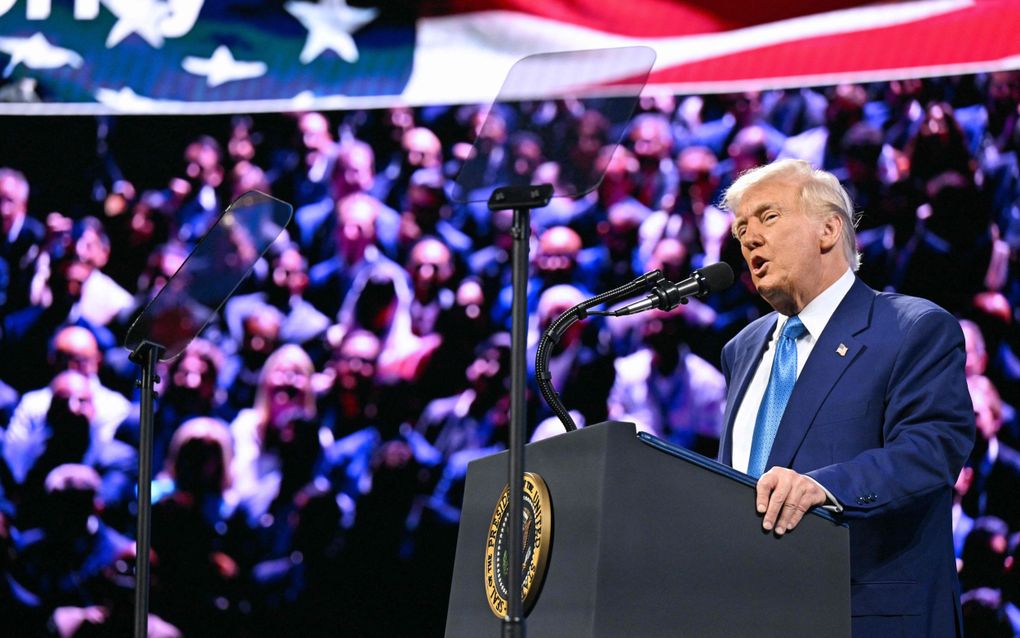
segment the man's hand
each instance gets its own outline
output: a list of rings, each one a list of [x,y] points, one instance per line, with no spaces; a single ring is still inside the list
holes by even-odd
[[[764,514],[762,526],[767,531],[773,531],[780,536],[796,527],[806,512],[812,507],[824,504],[827,499],[825,493],[816,482],[807,477],[787,468],[774,467],[760,477],[756,487],[757,492],[756,503],[758,514]]]

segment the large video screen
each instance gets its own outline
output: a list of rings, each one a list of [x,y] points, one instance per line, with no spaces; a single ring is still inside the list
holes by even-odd
[[[967,613],[1000,620],[1019,603],[1016,563],[1020,535],[1020,466],[1008,465],[1020,443],[1020,314],[1020,73],[1001,73],[704,95],[647,90],[615,153],[607,116],[572,100],[537,100],[504,110],[462,105],[272,114],[153,116],[7,117],[0,119],[0,317],[0,442],[0,634],[129,635],[139,416],[138,371],[123,346],[127,327],[232,200],[253,189],[293,204],[294,220],[209,327],[177,358],[161,367],[154,446],[152,622],[166,635],[238,637],[300,635],[373,636],[442,635],[467,463],[506,447],[509,403],[511,214],[451,198],[454,179],[473,146],[484,149],[489,183],[551,183],[561,196],[532,214],[528,368],[541,330],[571,305],[658,268],[674,282],[703,266],[725,260],[738,275],[732,288],[664,314],[582,320],[557,343],[551,358],[552,383],[579,425],[618,419],[712,458],[718,452],[726,390],[719,364],[722,344],[769,309],[755,292],[719,195],[741,172],[777,158],[797,157],[837,174],[863,214],[857,232],[861,278],[874,289],[928,297],[959,318],[966,338],[968,382],[979,428],[975,451],[955,486],[954,536]],[[564,430],[540,396],[529,368],[528,438],[552,437]],[[596,174],[600,186],[582,198],[569,196]]]

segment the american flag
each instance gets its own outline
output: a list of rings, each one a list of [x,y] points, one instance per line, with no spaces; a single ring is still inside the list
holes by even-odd
[[[363,0],[288,0],[268,3],[252,0],[11,0],[0,4],[0,113],[193,113],[375,107],[395,104],[480,103],[493,99],[513,62],[535,53],[637,46],[651,47],[658,57],[648,83],[679,93],[719,92],[754,87],[781,87],[966,73],[1020,67],[1020,3],[1009,0],[923,0],[875,3],[828,0],[765,2],[756,0],[433,0],[416,3]],[[604,83],[627,80],[625,72],[614,68],[598,80]]]

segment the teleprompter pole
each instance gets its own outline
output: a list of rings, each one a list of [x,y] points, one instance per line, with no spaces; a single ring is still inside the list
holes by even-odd
[[[525,628],[522,593],[523,575],[523,499],[524,447],[527,427],[525,406],[527,331],[528,316],[527,309],[529,263],[530,213],[531,209],[547,205],[554,191],[551,185],[504,187],[494,191],[487,205],[491,211],[513,209],[512,242],[512,265],[511,388],[508,481],[510,488],[510,519],[508,542],[513,554],[509,562],[508,586],[509,590],[508,611],[502,625],[501,638],[525,638]]]
[[[134,637],[146,638],[148,634],[151,530],[151,489],[153,442],[155,385],[159,380],[156,374],[156,365],[163,348],[156,344],[144,340],[130,355],[132,361],[141,366],[140,431],[138,457],[137,533],[136,548]]]

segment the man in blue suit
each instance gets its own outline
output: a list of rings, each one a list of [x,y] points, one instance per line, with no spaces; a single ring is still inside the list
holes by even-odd
[[[726,191],[724,205],[735,214],[733,229],[758,292],[776,311],[753,322],[723,348],[722,367],[728,383],[726,426],[719,453],[722,461],[757,478],[757,510],[763,517],[763,528],[780,536],[791,531],[812,506],[825,506],[838,513],[850,528],[852,630],[855,636],[958,636],[962,634],[951,524],[952,486],[974,442],[974,418],[964,373],[964,339],[956,319],[927,300],[873,291],[853,275],[857,267],[853,204],[835,177],[799,160],[783,160],[744,174]]]

